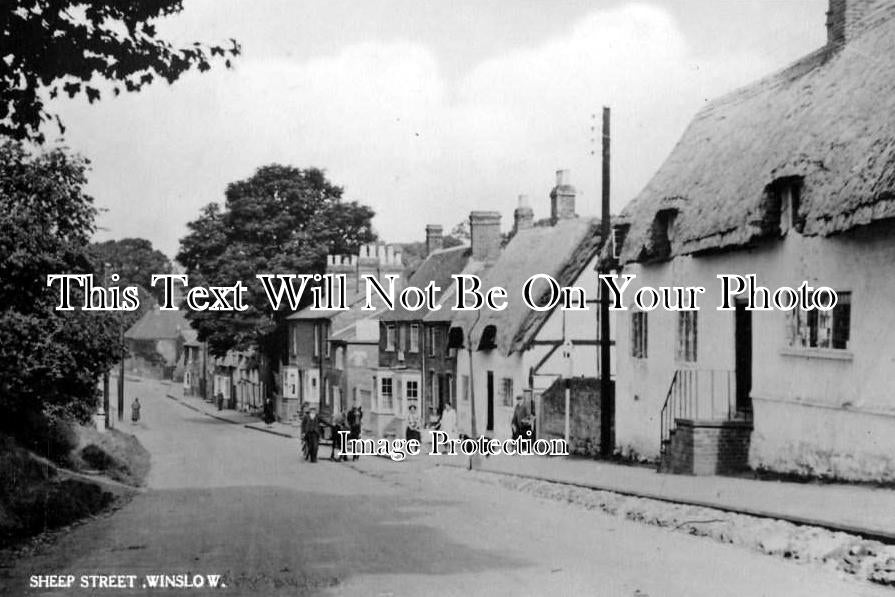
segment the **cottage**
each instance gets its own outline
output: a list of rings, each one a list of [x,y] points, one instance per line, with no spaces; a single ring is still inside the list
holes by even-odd
[[[540,396],[560,378],[582,377],[594,378],[599,375],[597,277],[594,271],[600,245],[599,221],[591,218],[579,218],[575,211],[575,188],[570,184],[568,171],[560,170],[551,195],[551,219],[534,226],[532,209],[523,197],[515,213],[514,235],[482,278],[485,287],[501,286],[509,292],[507,309],[500,311],[485,310],[455,313],[452,323],[450,347],[459,351],[456,358],[459,385],[457,409],[460,433],[501,438],[510,437],[510,423],[516,396],[524,396],[534,404],[536,414],[541,412]],[[521,298],[525,280],[536,274],[547,274],[563,286],[577,286],[588,290],[587,310],[564,310],[558,307],[541,311],[526,306]],[[594,397],[593,417],[598,417],[598,398]],[[599,445],[599,438],[591,438],[594,445]]]
[[[856,479],[895,480],[895,340],[889,332],[895,324],[891,301],[895,288],[895,16],[895,1],[830,0],[827,44],[784,70],[710,103],[697,114],[668,158],[642,192],[627,206],[613,232],[615,267],[636,277],[629,292],[640,286],[698,285],[707,288],[700,311],[619,311],[619,351],[616,414],[617,445],[625,450],[650,457],[662,456],[665,470],[711,474],[751,467],[790,473]],[[839,303],[831,310],[750,310],[746,295],[736,298],[733,310],[716,310],[724,301],[718,274],[755,275],[767,288],[826,286],[836,291]]]
[[[161,311],[157,306],[153,306],[124,333],[125,344],[129,354],[125,362],[126,369],[133,374],[151,378],[172,380],[181,376],[183,370],[181,361],[185,341],[192,339],[190,326],[182,311]]]

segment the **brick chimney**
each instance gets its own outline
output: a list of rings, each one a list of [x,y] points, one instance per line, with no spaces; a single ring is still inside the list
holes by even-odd
[[[570,182],[570,175],[569,170],[558,170],[556,173],[556,186],[552,189],[550,194],[551,204],[551,220],[554,224],[560,220],[569,219],[577,217],[575,210],[575,189]]]
[[[518,205],[514,212],[514,234],[521,230],[531,228],[533,224],[534,214],[527,195],[518,195]]]
[[[469,216],[472,258],[478,261],[484,261],[488,262],[495,261],[499,255],[501,246],[500,217],[499,212],[491,211],[472,211]]]
[[[430,255],[434,252],[443,248],[443,227],[440,225],[431,224],[426,226],[426,256]]]
[[[827,42],[829,46],[833,46],[848,42],[873,20],[867,17],[877,15],[883,18],[891,17],[891,13],[895,12],[895,4],[890,0],[829,0],[826,23],[827,31]],[[888,8],[884,13],[883,8]]]

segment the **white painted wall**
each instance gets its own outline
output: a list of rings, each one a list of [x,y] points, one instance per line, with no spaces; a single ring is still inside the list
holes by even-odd
[[[792,233],[783,240],[757,248],[704,257],[682,257],[666,263],[648,266],[633,265],[624,271],[638,276],[628,289],[631,294],[641,285],[701,285],[707,288],[699,314],[698,369],[734,369],[734,313],[715,310],[721,301],[718,273],[757,274],[760,283],[771,288],[799,285],[803,281],[852,293],[850,345],[847,351],[791,349],[787,340],[787,314],[780,312],[752,312],[753,340],[752,397],[755,421],[750,461],[753,466],[856,478],[895,476],[895,334],[895,309],[891,306],[895,291],[895,245],[889,226],[827,238],[808,238]],[[631,358],[631,312],[616,312],[619,327],[616,420],[617,446],[655,457],[659,448],[659,414],[675,368],[676,314],[657,310],[649,314],[648,359]]]

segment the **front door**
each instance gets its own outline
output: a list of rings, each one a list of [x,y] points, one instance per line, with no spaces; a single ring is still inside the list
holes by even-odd
[[[735,371],[736,393],[736,411],[741,414],[750,413],[752,409],[751,399],[752,371],[752,311],[746,309],[746,301],[737,301],[735,315]]]
[[[494,376],[492,371],[487,371],[487,386],[486,390],[487,398],[487,431],[494,431]]]

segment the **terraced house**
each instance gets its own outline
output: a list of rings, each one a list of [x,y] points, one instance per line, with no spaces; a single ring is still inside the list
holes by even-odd
[[[726,472],[749,466],[777,471],[853,479],[895,480],[895,340],[891,334],[895,321],[895,139],[895,3],[888,1],[831,0],[827,17],[828,42],[789,67],[708,104],[696,116],[658,172],[625,210],[616,228],[618,267],[637,276],[628,292],[643,286],[700,285],[707,289],[700,311],[620,312],[616,443],[627,450],[662,459],[666,470],[702,473]],[[718,273],[756,274],[757,283],[767,287],[829,286],[839,294],[833,311],[749,310],[743,299],[731,310],[722,311]]]
[[[450,323],[453,316],[449,298],[453,297],[454,275],[481,272],[501,252],[500,213],[487,211],[474,211],[469,216],[471,245],[443,248],[442,226],[430,225],[426,228],[427,257],[408,280],[408,286],[424,287],[431,282],[443,291],[438,295],[440,310],[425,309],[413,311],[399,307],[392,311],[383,312],[380,319],[379,367],[376,373],[377,390],[372,412],[381,422],[379,433],[401,435],[409,406],[414,405],[425,422],[437,420],[445,403],[455,401],[456,351],[448,347]]]

